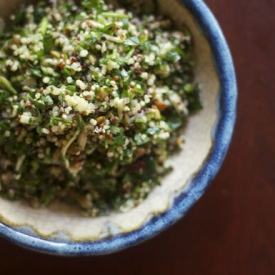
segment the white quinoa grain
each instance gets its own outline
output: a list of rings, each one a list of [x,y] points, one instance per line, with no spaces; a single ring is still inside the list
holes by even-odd
[[[86,50],[81,50],[79,54],[81,58],[82,57],[86,57],[88,55],[88,51]]]
[[[148,79],[148,73],[147,72],[143,72],[141,75],[141,78],[146,79]]]
[[[4,134],[5,137],[10,137],[11,134],[9,130],[8,132],[7,129]]]
[[[47,77],[44,77],[42,81],[44,81],[42,82],[46,84],[50,82],[50,78],[46,76]]]
[[[42,128],[41,132],[45,134],[49,134],[49,130],[46,128]]]

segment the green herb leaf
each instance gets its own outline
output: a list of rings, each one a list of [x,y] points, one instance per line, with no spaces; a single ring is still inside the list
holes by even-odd
[[[5,88],[13,94],[17,94],[17,92],[13,87],[11,83],[3,76],[0,76],[0,85],[4,88]]]
[[[98,7],[100,0],[83,0],[81,4],[84,8],[88,8],[90,9]]]
[[[38,109],[40,110],[44,110],[46,106],[43,102],[42,104],[43,100],[41,103],[41,99],[40,101],[35,100],[31,98],[29,99],[32,104]]]
[[[104,17],[109,18],[107,17],[112,18],[127,19],[128,17],[128,15],[119,13],[111,12],[103,12],[100,14]]]
[[[187,96],[188,106],[187,106],[189,111],[197,111],[202,109],[203,108],[202,104],[200,100],[199,93],[200,91],[198,85],[196,85],[194,90],[191,92],[187,93]]]
[[[196,85],[195,85],[188,83],[189,84],[185,84],[183,88],[185,92],[189,93],[193,92],[196,88]]]
[[[144,161],[145,167],[143,172],[143,176],[144,176],[146,180],[152,180],[154,183],[159,184],[157,168],[157,166],[156,162],[153,157],[149,156],[147,156],[143,158],[143,163]]]
[[[146,135],[141,134],[143,133],[136,133],[134,137],[134,139],[139,147],[139,145],[142,145],[150,141],[149,137]]]
[[[121,70],[121,75],[123,78],[127,78],[128,76],[128,74],[126,70],[124,69]]]
[[[10,96],[9,92],[8,92],[4,90],[0,90],[0,101],[1,105],[3,105],[9,103],[10,103],[8,99]]]
[[[44,17],[41,21],[40,26],[41,34],[44,36],[46,34],[49,22],[47,17]]]
[[[113,138],[114,145],[116,146],[120,146],[124,145],[126,137],[125,136],[122,132],[121,133]]]
[[[112,23],[108,24],[101,29],[100,30],[102,33],[111,35],[115,33],[116,29],[116,25],[115,23]]]
[[[120,133],[121,131],[120,127],[113,125],[111,125],[110,130],[113,135],[116,135]]]
[[[181,58],[181,57],[177,52],[173,52],[171,51],[170,53],[169,51],[165,57],[166,60],[173,62],[178,62]]]
[[[179,128],[180,126],[181,128],[182,122],[182,118],[177,114],[170,114],[166,117],[166,121],[169,126],[172,130],[175,130]]]
[[[155,126],[156,127],[151,127],[147,129],[147,133],[153,136],[154,135],[159,132],[159,127]]]
[[[135,36],[131,37],[130,38],[125,40],[124,43],[125,45],[132,46],[136,46],[140,44],[139,38]]]
[[[54,41],[54,40],[51,34],[46,34],[44,37],[43,42],[44,48],[44,52],[47,54],[49,54],[52,49],[53,49]]]
[[[187,60],[187,62],[190,58],[188,54],[181,48],[179,47],[181,46],[177,46],[176,45],[175,50],[180,56],[183,60]]]

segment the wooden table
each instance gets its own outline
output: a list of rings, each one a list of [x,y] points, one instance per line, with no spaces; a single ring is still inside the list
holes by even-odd
[[[204,196],[192,209],[187,216],[166,231],[151,240],[132,248],[112,255],[93,257],[71,258],[44,255],[29,251],[11,244],[7,240],[0,239],[0,274],[85,274],[162,275],[175,275],[179,274],[196,275],[269,275],[275,274],[275,102],[275,0],[205,0],[216,16],[227,38],[235,63],[237,73],[239,94],[238,117],[232,144],[224,164],[221,170]]]

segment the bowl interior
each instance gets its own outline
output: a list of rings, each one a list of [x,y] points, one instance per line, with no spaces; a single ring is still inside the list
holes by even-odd
[[[30,207],[22,202],[13,202],[0,198],[0,220],[3,224],[17,228],[26,233],[32,235],[34,234],[45,239],[53,239],[59,241],[95,241],[107,237],[114,236],[133,231],[142,227],[150,218],[164,212],[171,207],[176,196],[190,184],[192,179],[200,169],[209,155],[213,144],[212,135],[218,117],[217,108],[217,102],[220,90],[220,84],[214,64],[212,53],[208,42],[198,27],[193,17],[187,9],[176,0],[158,0],[160,11],[175,19],[180,29],[183,24],[187,25],[190,29],[193,35],[194,43],[194,55],[196,64],[195,69],[195,77],[201,88],[201,98],[203,105],[203,110],[192,115],[184,132],[185,142],[181,153],[172,157],[169,161],[173,165],[174,169],[172,173],[165,177],[161,186],[156,187],[145,201],[137,207],[125,213],[117,213],[113,212],[110,216],[93,218],[89,217],[83,217],[76,209],[63,205],[57,204],[53,205],[49,208],[43,208],[35,209]],[[18,0],[12,0],[8,1],[0,1],[0,16],[5,17],[22,1]]]

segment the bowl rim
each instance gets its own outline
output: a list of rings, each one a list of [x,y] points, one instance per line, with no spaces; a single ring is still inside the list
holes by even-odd
[[[96,255],[112,253],[132,246],[151,238],[164,230],[182,218],[206,190],[217,173],[221,166],[228,150],[232,137],[236,119],[237,93],[237,86],[234,66],[230,51],[225,38],[217,21],[207,5],[201,0],[179,0],[191,13],[194,17],[194,19],[201,31],[205,36],[210,45],[219,80],[221,84],[218,102],[218,119],[213,132],[213,147],[207,159],[198,173],[175,199],[172,205],[163,213],[155,217],[153,217],[137,230],[129,233],[119,235],[112,238],[91,242],[78,242],[46,240],[32,233],[28,234],[22,230],[0,223],[0,236],[26,248],[37,251],[57,255],[66,255],[71,256],[78,255]]]

